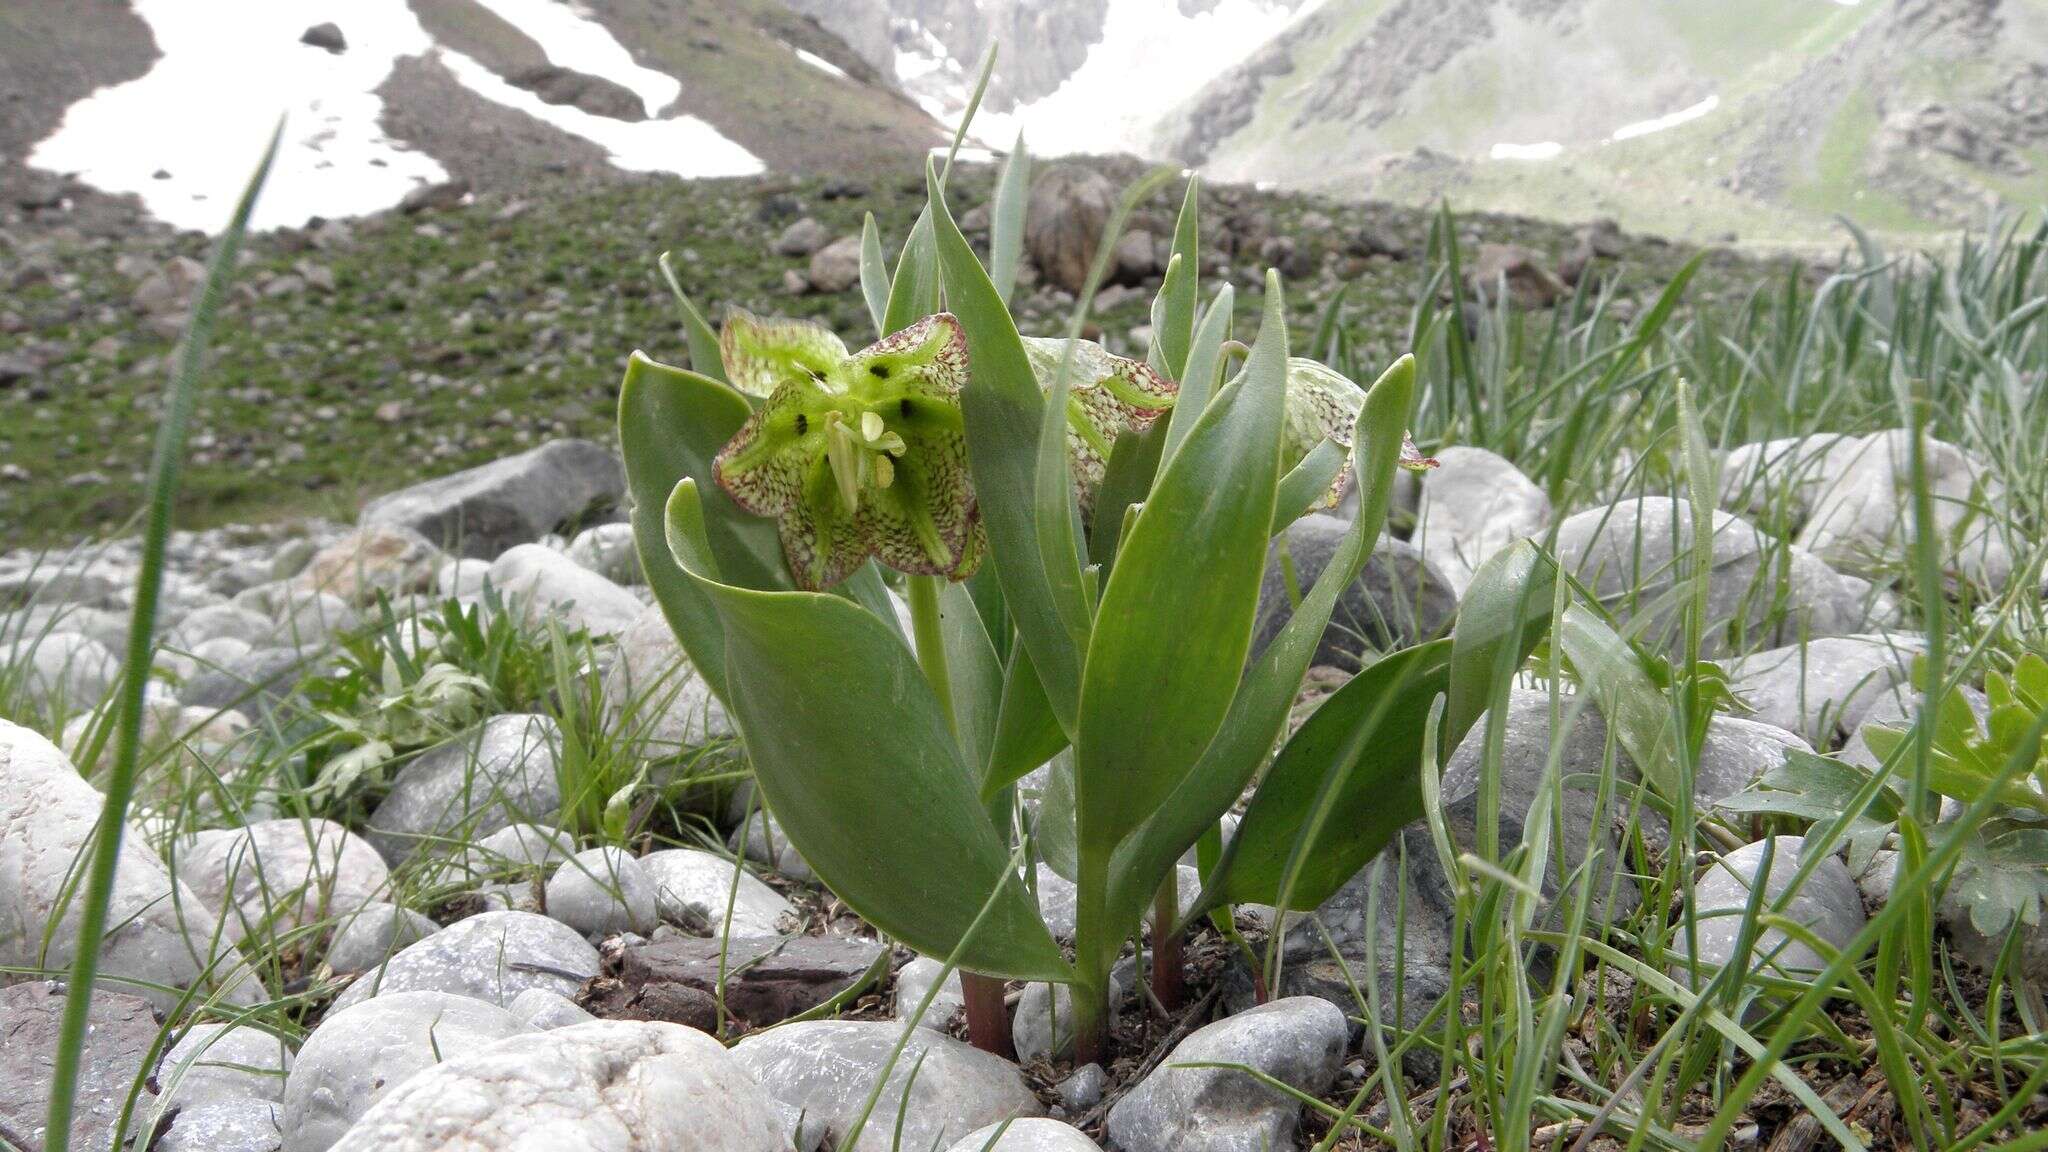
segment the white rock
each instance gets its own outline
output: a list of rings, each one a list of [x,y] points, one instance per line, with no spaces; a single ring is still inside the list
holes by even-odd
[[[651,932],[657,920],[656,883],[631,855],[618,847],[598,847],[577,853],[557,868],[545,887],[546,907],[552,917],[588,936],[607,935],[622,932]]]
[[[816,879],[815,874],[783,832],[771,813],[757,808],[749,817],[743,829],[735,829],[727,845],[748,859],[767,866],[784,876],[802,883],[813,883]]]
[[[210,641],[225,639],[240,641],[252,647],[274,644],[277,640],[278,627],[275,621],[256,611],[229,602],[200,609],[186,615],[170,633],[169,644],[191,651]]]
[[[1237,1064],[1256,1069],[1300,1091],[1319,1096],[1334,1082],[1347,1045],[1347,1022],[1337,1006],[1316,997],[1298,996],[1276,1000],[1209,1024],[1183,1039],[1164,1060],[1110,1110],[1107,1128],[1111,1140],[1128,1152],[1201,1152],[1205,1150],[1292,1149],[1301,1106],[1297,1100],[1234,1068],[1182,1068],[1175,1065],[1195,1063]]]
[[[281,932],[329,918],[344,918],[388,892],[389,868],[369,843],[334,821],[279,819],[258,822],[239,829],[206,831],[195,834],[173,857],[180,878],[211,906],[238,913],[245,935]]]
[[[1100,1152],[1099,1146],[1069,1124],[1056,1120],[1044,1118],[1026,1118],[1002,1124],[993,1124],[970,1134],[953,1145],[946,1152]]]
[[[1839,452],[1829,456],[1829,472],[1798,542],[1825,560],[1845,570],[1887,573],[1906,567],[1917,531],[1911,507],[1911,433],[1897,429],[1864,437],[1843,461]],[[2003,484],[1956,446],[1930,438],[1925,441],[1924,458],[1935,523],[1941,534],[1943,559],[1994,593],[2001,591],[2012,573],[2012,554],[1997,528],[2006,515]]]
[[[1069,1054],[1074,1040],[1075,1012],[1070,985],[1035,982],[1026,985],[1012,1018],[1012,1041],[1019,1060],[1027,1064],[1051,1060]],[[1119,967],[1112,970],[1107,1003],[1113,1008],[1125,995],[1125,970]]]
[[[14,690],[32,707],[65,715],[95,709],[116,683],[120,674],[120,660],[106,645],[79,632],[67,631],[28,636],[0,646],[0,667],[11,669]]]
[[[551,990],[539,988],[532,988],[520,993],[508,1007],[514,1016],[538,1029],[549,1030],[589,1022],[596,1018],[569,998]]]
[[[644,742],[643,754],[649,758],[675,756],[717,740],[731,738],[736,733],[723,707],[691,665],[658,606],[642,610],[627,629],[618,636],[614,662],[605,679],[606,702],[615,719],[634,739]]]
[[[569,628],[582,628],[594,636],[610,636],[625,631],[644,610],[640,601],[627,590],[541,544],[521,544],[510,549],[493,561],[489,578],[511,608],[528,626],[554,619]]]
[[[734,938],[781,935],[784,916],[794,915],[793,905],[760,880],[742,870],[734,893],[734,863],[704,850],[668,849],[641,856],[640,863],[657,885],[658,912],[662,919],[679,923],[698,916],[708,921],[714,933],[722,932],[731,893],[731,934]]]
[[[530,1152],[635,1152],[658,1149],[687,1149],[693,1152],[787,1152],[788,1146],[766,1092],[712,1036],[679,1025],[653,1022],[601,1021],[503,1040],[482,1050],[459,1055],[397,1087],[365,1114],[335,1148],[337,1152],[465,1152],[503,1149]]]
[[[29,730],[0,719],[0,966],[65,968],[75,957],[83,901],[66,898],[77,882],[104,800],[52,743]],[[219,918],[196,894],[175,881],[162,861],[132,829],[123,836],[108,913],[109,930],[99,948],[102,978],[121,977],[164,988],[136,986],[134,991],[165,1011],[176,1005],[179,990],[200,981],[210,959],[228,951],[212,980],[228,983],[227,1002],[244,1005],[254,1002],[254,979],[230,954],[234,938],[215,944],[211,931]],[[46,929],[60,906],[64,910],[45,946]]]
[[[1697,955],[1703,981],[1734,959],[1744,911],[1763,865],[1768,840],[1743,846],[1722,856],[1695,881],[1692,896],[1696,951],[1691,947],[1682,918],[1673,928],[1674,974],[1686,979],[1685,955]],[[1836,949],[1846,946],[1866,922],[1861,895],[1854,879],[1838,856],[1822,858],[1780,914],[1810,930],[1816,937]],[[1820,971],[1828,962],[1808,944],[1774,928],[1757,933],[1744,968],[1762,968],[1788,978]],[[1805,839],[1797,836],[1778,836],[1775,843],[1760,912],[1767,912],[1786,893],[1801,865]]]
[[[269,1102],[282,1101],[293,1053],[281,1038],[253,1026],[208,1023],[195,1025],[168,1050],[156,1074],[163,1101],[185,1108],[247,1100]]]
[[[278,1152],[282,1141],[283,1107],[278,1103],[262,1100],[237,1100],[183,1108],[170,1118],[169,1126],[150,1146],[150,1152]]]
[[[470,557],[493,557],[515,544],[536,540],[559,524],[617,500],[625,491],[621,462],[610,448],[587,440],[567,439],[548,442],[528,451],[447,476],[436,478],[376,499],[363,508],[363,524],[401,524],[412,528],[451,552]]]
[[[902,966],[896,973],[894,1013],[898,1020],[909,1019],[944,967],[941,961],[927,957],[919,957]],[[933,998],[924,1015],[919,1020],[919,1025],[945,1031],[953,1020],[964,1012],[964,995],[958,970],[948,974],[945,984]]]
[[[479,839],[463,856],[463,869],[468,876],[478,878],[502,874],[544,870],[574,854],[574,838],[559,829],[526,823],[515,823]]]
[[[1461,597],[1479,564],[1522,538],[1541,537],[1550,520],[1551,506],[1547,496],[1509,461],[1485,449],[1452,445],[1438,451],[1439,467],[1422,477],[1414,541],[1425,557]]]
[[[358,626],[357,614],[343,599],[330,593],[293,592],[280,608],[271,646],[283,646],[301,650],[324,647],[338,634],[352,630]]]
[[[1731,689],[1754,709],[1754,718],[1798,734],[1823,751],[1834,748],[1859,727],[1868,712],[1909,678],[1912,662],[1924,648],[1924,639],[1908,634],[1820,638],[1807,643],[1759,652],[1726,663]]]
[[[1725,454],[1719,472],[1719,504],[1729,510],[1762,518],[1767,523],[1797,527],[1806,521],[1820,492],[1855,454],[1863,438],[1843,433],[1822,433],[1735,446]]]
[[[1013,1064],[932,1030],[916,1029],[893,1068],[855,1147],[856,1152],[891,1152],[901,1112],[902,1149],[943,1147],[989,1124],[1007,1119],[1040,1116],[1044,1110]],[[731,1053],[776,1098],[803,1111],[805,1125],[797,1143],[805,1143],[821,1129],[832,1142],[842,1139],[859,1113],[902,1031],[895,1022],[853,1021],[814,1021],[786,1024],[742,1039]]]
[[[556,760],[562,734],[552,718],[535,714],[504,714],[405,765],[398,773],[389,792],[370,817],[366,838],[392,863],[404,862],[423,847],[467,842],[521,821],[550,821],[561,805]]]
[[[346,919],[328,949],[325,961],[336,974],[351,974],[377,967],[408,946],[437,932],[440,926],[421,913],[384,902],[371,902]]]
[[[577,564],[622,586],[642,584],[642,574],[632,526],[628,523],[611,523],[591,527],[579,532],[569,543],[564,555]]]
[[[571,996],[601,966],[597,952],[572,929],[547,917],[520,911],[490,911],[461,920],[403,949],[379,969],[359,977],[335,1002],[339,1008],[398,992],[424,990],[454,993],[505,1006],[521,992],[538,986]]]
[[[457,599],[480,595],[488,582],[491,566],[490,561],[474,558],[458,558],[445,562],[440,568],[436,577],[436,589],[442,597]]]
[[[285,1084],[283,1152],[322,1152],[335,1144],[374,1103],[421,1071],[494,1042],[532,1029],[504,1008],[462,995],[429,991],[405,991],[382,996],[358,1005],[334,1009],[302,1045]]]

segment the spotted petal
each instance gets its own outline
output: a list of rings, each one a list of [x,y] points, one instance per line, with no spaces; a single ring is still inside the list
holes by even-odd
[[[713,460],[714,478],[742,508],[758,515],[781,515],[800,501],[815,472],[825,470],[825,413],[835,410],[835,398],[819,382],[801,375],[779,386],[760,409],[753,412]]]
[[[1355,425],[1365,399],[1365,390],[1348,378],[1317,361],[1296,357],[1288,359],[1281,464],[1283,471],[1294,467],[1325,438],[1335,442],[1345,451],[1344,463],[1328,490],[1310,506],[1316,510],[1336,507],[1352,474],[1350,458]]]
[[[771,397],[779,386],[795,377],[819,378],[837,366],[847,355],[843,342],[829,329],[805,320],[761,318],[738,309],[730,310],[720,332],[720,353],[731,384],[745,394],[763,398]]]
[[[1179,385],[1158,374],[1146,362],[1114,355],[1093,341],[1076,341],[1069,385],[1068,438],[1075,484],[1083,512],[1091,511],[1093,498],[1105,474],[1108,454],[1117,436],[1125,430],[1141,430],[1175,404]],[[1064,338],[1025,338],[1026,353],[1042,392],[1051,392],[1068,342]]]

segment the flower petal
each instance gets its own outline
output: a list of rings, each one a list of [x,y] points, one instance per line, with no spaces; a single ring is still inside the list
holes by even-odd
[[[831,330],[804,320],[759,317],[734,308],[728,312],[720,333],[720,352],[729,380],[739,391],[757,397],[770,397],[781,384],[795,377],[822,378],[846,357],[845,345]]]
[[[965,433],[932,428],[919,431],[910,440],[910,449],[894,462],[895,475],[890,487],[865,489],[857,518],[863,541],[885,565],[906,573],[948,575],[957,571],[968,554],[978,516],[967,462]]]
[[[1361,386],[1322,363],[1299,356],[1288,360],[1281,465],[1283,471],[1294,467],[1324,439],[1331,439],[1345,450],[1345,462],[1326,493],[1310,507],[1318,509],[1335,508],[1351,478],[1350,452],[1353,447],[1355,425],[1366,396]]]
[[[788,568],[799,588],[812,591],[823,591],[849,578],[870,555],[856,517],[847,515],[828,470],[821,461],[806,479],[801,496],[790,503],[777,522]]]
[[[833,381],[840,390],[874,403],[905,395],[955,402],[968,377],[968,347],[963,327],[949,312],[926,317],[845,358],[836,365]]]
[[[713,460],[714,478],[742,508],[759,515],[778,515],[798,501],[812,471],[822,465],[826,451],[826,413],[832,407],[828,393],[808,376],[799,376],[776,389],[764,406],[753,412]]]
[[[1094,495],[1106,472],[1107,456],[1118,435],[1126,429],[1143,429],[1154,419],[1171,409],[1178,393],[1178,385],[1160,375],[1145,362],[1115,355],[1093,341],[1075,341],[1069,384],[1068,443],[1077,496],[1084,514],[1091,514]],[[1025,338],[1026,352],[1041,392],[1050,393],[1069,342],[1063,338]]]

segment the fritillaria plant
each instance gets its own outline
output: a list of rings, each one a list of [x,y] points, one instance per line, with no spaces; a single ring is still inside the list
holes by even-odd
[[[1175,994],[1177,942],[1190,918],[1242,901],[1312,909],[1422,812],[1422,736],[1432,703],[1448,693],[1438,743],[1451,747],[1530,649],[1549,603],[1548,570],[1531,548],[1511,549],[1478,573],[1453,637],[1383,656],[1287,739],[1288,713],[1339,594],[1360,572],[1384,523],[1396,468],[1423,465],[1404,436],[1416,374],[1405,356],[1367,390],[1317,362],[1290,357],[1278,275],[1267,274],[1262,324],[1248,346],[1230,342],[1231,288],[1198,308],[1196,194],[1190,185],[1145,360],[1122,358],[1079,339],[1023,338],[998,286],[959,232],[934,169],[926,208],[889,277],[872,242],[863,284],[883,338],[856,353],[818,325],[731,314],[715,338],[684,300],[697,372],[631,358],[619,414],[643,567],[683,647],[736,722],[767,806],[821,880],[877,929],[928,955],[956,958],[969,976],[970,1034],[985,1047],[1005,1046],[1001,979],[1071,984],[1077,1060],[1104,1056],[1110,967],[1150,914],[1159,989]],[[1347,481],[1359,486],[1359,509],[1341,546],[1276,639],[1247,662],[1269,540],[1305,511],[1333,504]],[[1077,924],[1069,953],[1045,926],[1017,856],[1020,835],[1034,855],[1076,884]],[[1204,890],[1190,911],[1173,899],[1176,861],[1206,839]],[[1012,785],[1048,762],[1054,777],[1031,821],[1013,820]],[[994,214],[994,252],[1013,251],[1023,199],[1006,196]],[[1218,842],[1218,822],[1256,778],[1260,783],[1231,841]],[[902,582],[913,636],[899,631],[888,585]],[[1096,262],[1099,276],[1120,223],[1114,222]]]

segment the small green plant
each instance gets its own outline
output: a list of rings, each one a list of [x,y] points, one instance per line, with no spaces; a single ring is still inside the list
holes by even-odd
[[[1452,696],[1444,733],[1453,744],[1528,653],[1548,616],[1550,566],[1531,545],[1501,555],[1476,578],[1455,637],[1386,656],[1335,694],[1299,736],[1287,740],[1287,715],[1340,591],[1358,575],[1385,520],[1397,468],[1426,466],[1404,436],[1416,386],[1413,360],[1401,358],[1368,390],[1318,362],[1290,356],[1278,275],[1267,274],[1263,320],[1250,347],[1230,341],[1231,289],[1199,308],[1197,194],[1190,183],[1143,362],[1077,339],[1092,291],[1083,292],[1065,339],[1026,339],[954,221],[935,165],[927,205],[890,277],[874,237],[862,277],[881,342],[854,354],[820,328],[733,314],[716,336],[681,292],[694,372],[633,355],[621,392],[620,423],[642,564],[683,646],[736,721],[767,806],[822,880],[877,928],[930,955],[960,957],[975,1042],[1003,1047],[999,977],[1073,984],[1077,1059],[1103,1057],[1110,967],[1150,913],[1155,953],[1173,957],[1186,922],[1175,900],[1174,867],[1269,765],[1234,837],[1212,853],[1192,916],[1244,901],[1313,909],[1421,812],[1421,720],[1438,694]],[[1361,505],[1340,553],[1301,599],[1282,634],[1246,667],[1269,540],[1305,511],[1329,504],[1354,472]],[[1019,836],[1078,887],[1078,921],[1071,960],[1047,931],[1013,856]],[[1014,782],[1049,761],[1057,777],[1034,825],[1012,821]],[[992,250],[1007,252],[1023,211],[1014,197],[994,213]],[[1133,189],[1096,254],[1098,280],[1124,215],[1159,179]],[[907,644],[886,596],[902,580],[913,626]],[[1155,986],[1171,1002],[1178,963],[1159,964]]]

